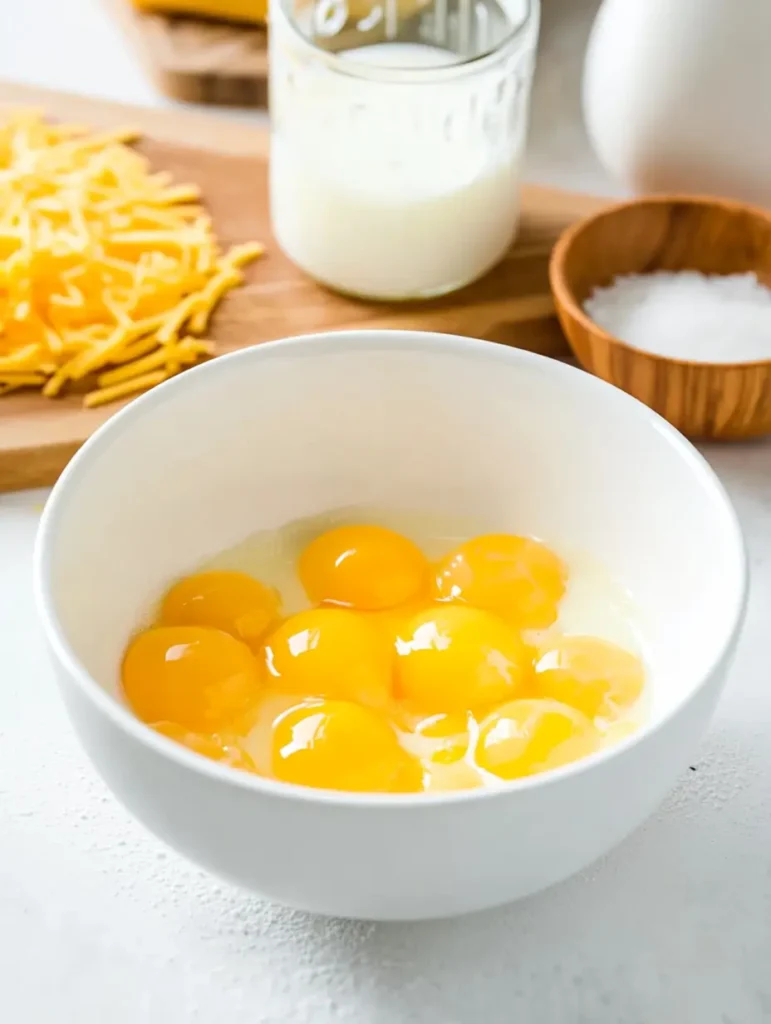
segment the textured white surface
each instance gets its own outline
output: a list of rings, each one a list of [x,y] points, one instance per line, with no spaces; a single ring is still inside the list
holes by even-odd
[[[753,580],[748,621],[732,677],[708,740],[662,811],[651,823],[589,874],[509,909],[440,924],[375,926],[309,919],[222,887],[166,851],[132,822],[96,779],[70,732],[43,653],[32,604],[30,558],[41,494],[0,498],[0,875],[0,1019],[20,1024],[211,1024],[237,1020],[257,1024],[715,1024],[754,1024],[771,1019],[771,790],[771,703],[767,640],[771,606],[771,442],[706,451],[736,502],[749,542]],[[92,0],[28,0],[0,11],[0,75],[138,102],[158,102]],[[587,148],[577,118],[576,53],[594,0],[545,0],[545,47],[537,81],[530,177],[602,191],[606,187]],[[65,16],[78,46],[62,43]]]

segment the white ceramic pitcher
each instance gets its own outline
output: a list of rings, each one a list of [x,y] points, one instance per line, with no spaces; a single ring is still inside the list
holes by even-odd
[[[635,192],[687,191],[722,194],[771,206],[771,0],[604,0],[594,25],[587,53],[584,80],[584,108],[588,132],[598,156],[610,173]]]

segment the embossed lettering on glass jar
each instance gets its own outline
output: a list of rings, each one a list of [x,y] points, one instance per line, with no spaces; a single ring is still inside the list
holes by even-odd
[[[361,297],[394,300],[416,299],[452,292],[481,276],[501,259],[516,236],[519,214],[519,185],[539,17],[538,0],[388,0],[373,4],[360,0],[271,0],[271,98],[272,110],[271,211],[275,235],[284,252],[301,268],[326,286]]]

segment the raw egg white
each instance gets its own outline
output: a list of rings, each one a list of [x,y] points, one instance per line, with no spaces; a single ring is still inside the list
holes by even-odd
[[[282,781],[338,790],[404,792],[453,790],[495,785],[567,763],[632,733],[644,716],[648,690],[634,605],[597,562],[525,536],[505,534],[451,516],[401,515],[360,507],[259,532],[170,587],[151,620],[159,625],[137,636],[128,648],[123,667],[124,693],[137,714],[165,735],[215,760]]]

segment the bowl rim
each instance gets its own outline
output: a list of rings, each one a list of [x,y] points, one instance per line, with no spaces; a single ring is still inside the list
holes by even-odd
[[[748,553],[738,516],[722,481],[696,447],[652,409],[616,387],[576,367],[529,351],[467,337],[418,331],[360,329],[293,336],[225,354],[213,360],[198,365],[148,391],[118,411],[93,433],[71,460],[55,484],[42,512],[33,555],[33,583],[35,603],[49,648],[59,669],[65,671],[84,697],[113,726],[155,754],[214,781],[275,798],[342,807],[418,808],[490,799],[551,785],[591,770],[633,748],[660,729],[700,692],[735,648],[748,600]],[[475,359],[537,365],[553,374],[570,379],[646,421],[679,455],[727,514],[738,561],[740,585],[737,603],[723,642],[702,678],[659,718],[644,723],[633,735],[576,761],[545,772],[493,786],[465,790],[399,794],[347,792],[317,789],[274,780],[219,764],[193,752],[151,729],[91,676],[68,641],[58,618],[53,590],[53,566],[60,510],[77,490],[79,477],[88,470],[91,460],[109,446],[117,433],[127,430],[149,410],[208,375],[236,372],[240,365],[293,354],[296,358],[377,348],[390,350],[423,350],[466,354]]]
[[[640,196],[607,205],[575,222],[562,232],[552,250],[549,262],[549,282],[557,307],[563,306],[583,329],[635,357],[644,357],[654,362],[703,371],[743,370],[763,368],[771,369],[771,359],[733,362],[717,362],[690,360],[654,353],[625,341],[607,331],[588,316],[567,280],[565,272],[565,262],[567,253],[578,237],[600,220],[622,215],[631,209],[647,206],[668,206],[676,204],[713,208],[721,207],[736,213],[744,213],[763,221],[771,228],[771,211],[743,201],[707,195],[673,193]]]

